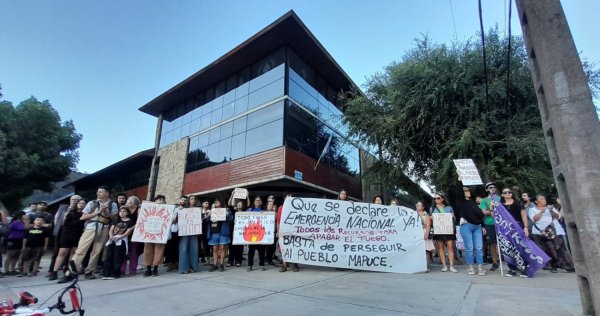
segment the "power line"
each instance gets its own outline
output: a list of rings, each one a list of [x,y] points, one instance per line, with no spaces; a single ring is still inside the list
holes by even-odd
[[[453,9],[452,0],[448,1],[450,2],[450,7],[451,11],[452,19],[454,30],[454,36],[456,40],[457,38],[457,31],[456,27],[454,14]]]
[[[485,85],[486,107],[489,108],[489,91],[488,87],[487,68],[486,56],[484,28],[483,26],[482,9],[481,0],[478,0],[479,17],[480,25],[481,37],[482,43],[483,63],[484,69]]]
[[[511,41],[512,37],[511,30],[511,24],[512,4],[512,0],[509,0],[508,19],[508,35],[507,62],[507,66],[506,87],[506,91],[505,106],[508,113],[509,107],[509,100],[510,78],[510,69],[511,47]]]

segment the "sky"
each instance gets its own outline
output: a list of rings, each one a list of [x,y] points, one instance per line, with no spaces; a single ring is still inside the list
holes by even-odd
[[[80,158],[77,168],[80,172],[92,173],[143,150],[153,148],[157,119],[138,110],[142,106],[231,50],[290,10],[295,12],[355,83],[362,86],[368,78],[414,47],[414,39],[426,35],[438,44],[473,38],[479,29],[478,6],[475,0],[404,1],[308,0],[299,1],[285,0],[162,1],[154,0],[105,1],[55,0],[0,0],[0,83],[4,100],[10,101],[15,105],[31,96],[50,102],[58,110],[62,120],[73,120],[78,132],[83,135],[79,150]],[[569,0],[562,3],[576,45],[582,56],[593,62],[600,62],[600,43],[594,35],[600,11],[600,2]],[[485,30],[495,24],[506,33],[508,16],[507,1],[482,0]],[[513,2],[512,34],[522,34]]]

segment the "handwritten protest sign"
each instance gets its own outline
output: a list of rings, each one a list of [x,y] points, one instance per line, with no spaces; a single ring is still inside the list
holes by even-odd
[[[303,264],[388,272],[407,273],[422,272],[426,270],[425,246],[422,226],[415,211],[401,206],[388,206],[335,200],[304,198],[287,198],[284,204],[279,231],[279,239],[283,260]]]
[[[270,244],[274,244],[275,230],[275,212],[237,212],[235,215],[235,221],[233,235],[233,245],[247,245]]]
[[[450,235],[454,234],[454,225],[453,220],[452,213],[433,213],[432,216],[434,232],[434,235],[446,235],[450,234]]]
[[[178,216],[177,214],[178,223],[178,236],[187,236],[198,235],[202,234],[202,214],[200,208],[186,208],[178,210]]]
[[[454,159],[453,161],[456,167],[459,176],[459,180],[466,186],[473,185],[482,185],[483,183],[478,171],[472,159]]]
[[[132,241],[139,242],[147,242],[165,244],[170,234],[170,226],[173,219],[175,205],[158,204],[144,201],[140,208],[138,218],[133,232]]]
[[[210,211],[210,220],[213,221],[225,221],[226,219],[227,213],[227,209],[225,208],[215,208]]]
[[[246,199],[248,195],[248,193],[247,189],[241,188],[235,188],[233,194],[233,198],[236,199]]]

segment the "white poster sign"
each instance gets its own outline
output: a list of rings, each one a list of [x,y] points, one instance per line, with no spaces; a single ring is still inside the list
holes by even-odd
[[[472,159],[454,159],[453,161],[456,167],[457,172],[459,176],[459,180],[466,186],[475,185],[482,185],[483,183],[478,171]]]
[[[227,216],[227,209],[225,208],[215,208],[210,211],[210,220],[213,221],[225,221]]]
[[[450,235],[454,234],[454,230],[453,213],[433,213],[432,216],[433,223],[434,235]]]
[[[387,272],[406,273],[422,272],[426,270],[426,260],[422,226],[415,211],[401,206],[390,206],[335,200],[304,198],[287,198],[284,204],[279,231],[279,239],[283,260],[296,263],[323,266]]]
[[[465,250],[465,246],[464,241],[460,232],[460,226],[456,226],[456,248],[460,250]]]
[[[200,208],[186,208],[178,210],[177,220],[178,230],[178,236],[187,236],[198,235],[202,234],[202,214]]]
[[[248,245],[273,244],[275,236],[275,212],[237,212],[235,215],[235,220],[233,236],[233,245]]]
[[[235,188],[233,194],[233,198],[236,199],[241,199],[245,200],[247,198],[248,194],[248,190],[244,188]]]
[[[137,242],[149,242],[153,243],[166,244],[167,241],[170,234],[170,227],[173,220],[174,205],[160,204],[144,201],[138,211],[138,217],[132,237],[132,241]]]

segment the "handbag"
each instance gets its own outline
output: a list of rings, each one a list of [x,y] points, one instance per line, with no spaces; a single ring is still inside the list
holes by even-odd
[[[534,222],[534,226],[540,231],[540,235],[544,238],[550,240],[554,240],[556,237],[556,229],[553,222],[552,221],[544,230],[540,230]]]

